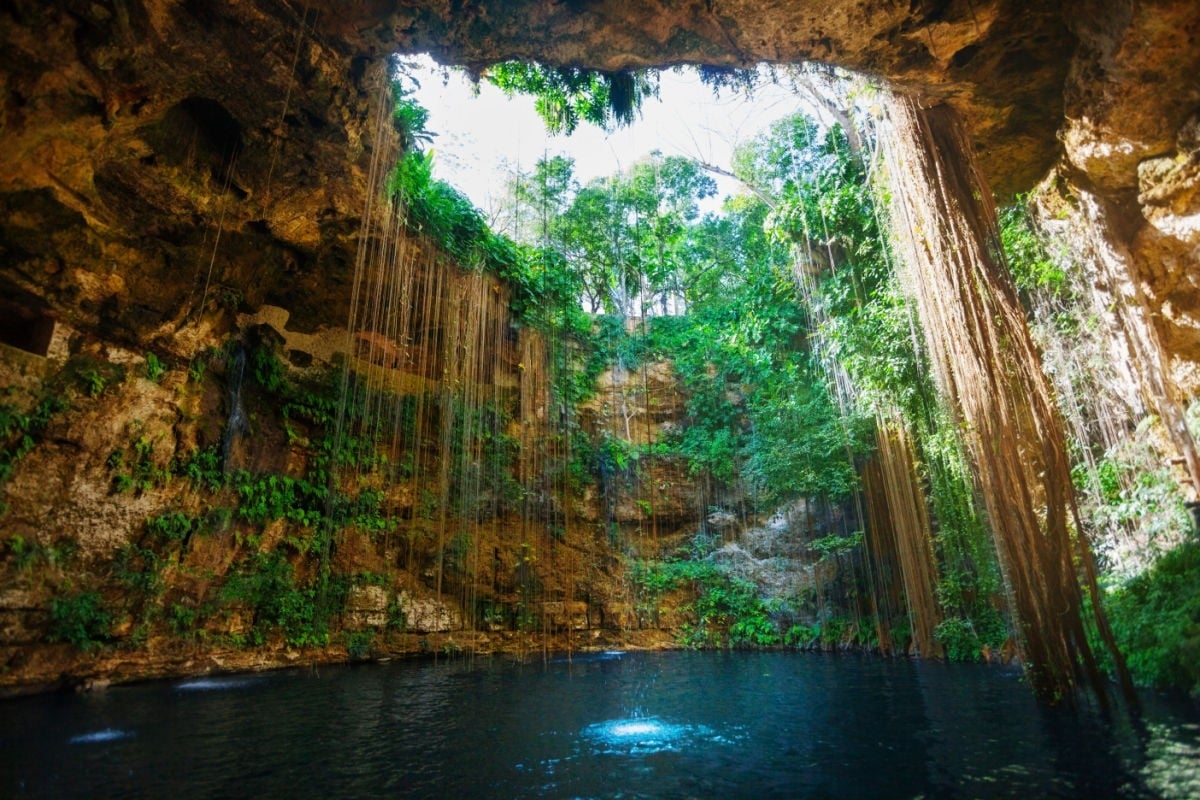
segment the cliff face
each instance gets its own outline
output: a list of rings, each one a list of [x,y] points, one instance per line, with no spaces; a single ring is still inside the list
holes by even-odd
[[[950,102],[967,117],[988,179],[1002,194],[1031,188],[1062,153],[1069,179],[1097,197],[1105,237],[1130,255],[1129,276],[1145,283],[1151,319],[1162,314],[1167,347],[1194,361],[1189,266],[1195,264],[1193,136],[1185,124],[1200,104],[1197,11],[1193,3],[1032,5],[1012,2],[831,3],[707,2],[630,4],[621,2],[549,3],[542,1],[310,3],[300,8],[276,2],[173,3],[143,0],[136,2],[12,3],[0,14],[5,92],[1,119],[0,198],[6,295],[24,291],[22,305],[49,306],[56,318],[131,341],[158,338],[171,347],[179,323],[215,297],[254,308],[266,302],[290,309],[296,327],[308,330],[340,313],[374,136],[367,128],[388,53],[427,50],[446,61],[476,68],[510,57],[611,69],[690,62],[726,66],[815,59],[876,75],[931,102]]]
[[[183,455],[219,445],[232,406],[230,362],[209,352],[257,325],[273,330],[279,356],[301,370],[332,362],[350,306],[356,249],[372,162],[392,163],[395,137],[377,134],[389,53],[429,50],[445,61],[475,68],[513,57],[610,69],[692,62],[721,66],[814,59],[868,72],[929,101],[951,103],[969,121],[986,175],[999,192],[1025,191],[1053,169],[1042,204],[1075,231],[1106,292],[1121,299],[1120,330],[1143,363],[1142,390],[1180,406],[1200,389],[1200,269],[1199,9],[1194,2],[1033,4],[1005,0],[668,3],[505,1],[461,2],[339,2],[110,0],[46,3],[15,0],[0,11],[0,386],[8,392],[3,434],[20,457],[2,491],[9,510],[0,522],[4,566],[0,622],[4,682],[53,681],[59,673],[136,675],[284,660],[287,646],[268,653],[195,645],[145,646],[140,662],[118,653],[78,659],[66,645],[30,649],[46,635],[48,599],[64,585],[134,595],[120,583],[149,573],[162,576],[162,608],[180,615],[179,628],[242,638],[254,627],[248,610],[194,624],[208,593],[233,571],[250,535],[269,543],[296,534],[288,523],[232,524],[213,510],[227,506],[172,472]],[[710,498],[688,497],[671,466],[658,465],[644,496],[595,486],[577,510],[579,523],[527,553],[505,532],[520,521],[498,519],[477,537],[490,570],[496,632],[517,629],[521,582],[536,574],[546,603],[540,617],[553,632],[628,631],[639,626],[631,598],[623,598],[605,525],[653,531],[647,547],[669,546],[698,519]],[[396,647],[440,646],[460,622],[451,608],[429,598],[429,543],[392,575],[401,557],[364,534],[341,549],[345,573],[359,575],[347,596],[348,632],[376,629],[401,616],[423,631]],[[610,375],[588,423],[640,444],[670,420],[660,405],[670,381],[658,375],[642,390]],[[260,394],[237,465],[301,477],[314,455],[290,433],[269,394]],[[210,521],[209,529],[149,539],[145,522],[169,512]],[[116,626],[118,636],[137,643],[141,606]],[[305,658],[345,658],[341,647]]]

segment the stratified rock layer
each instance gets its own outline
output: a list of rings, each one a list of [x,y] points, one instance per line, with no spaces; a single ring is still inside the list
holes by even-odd
[[[4,492],[12,505],[0,542],[9,547],[17,530],[50,544],[72,536],[84,561],[106,556],[176,493],[151,491],[135,500],[109,493],[111,453],[138,440],[152,441],[148,464],[195,446],[201,419],[221,413],[221,396],[190,395],[180,367],[161,384],[135,377],[147,350],[184,360],[222,341],[240,325],[276,323],[300,357],[330,359],[329,332],[347,319],[356,249],[373,156],[390,165],[396,139],[380,121],[387,108],[386,63],[390,53],[428,50],[441,60],[478,70],[503,59],[524,58],[610,70],[689,63],[734,67],[815,59],[868,73],[932,104],[950,103],[964,115],[992,187],[1005,195],[1030,189],[1053,167],[1055,207],[1086,240],[1108,293],[1123,298],[1125,335],[1138,344],[1143,392],[1180,405],[1200,389],[1200,190],[1200,6],[1191,0],[1131,4],[1109,0],[1076,3],[970,0],[798,2],[735,0],[630,3],[622,0],[449,2],[232,0],[67,0],[51,3],[14,0],[0,10],[0,341],[22,349],[0,353],[0,386],[28,401],[52,363],[112,364],[131,375],[88,374],[99,401],[52,424],[48,446],[33,452]],[[568,597],[552,611],[563,627],[626,628],[636,616],[617,598],[597,610]],[[45,613],[42,594],[4,589],[0,618],[7,641],[22,640],[24,622]],[[367,586],[350,609],[365,621],[388,612]],[[178,654],[128,676],[203,667]],[[658,503],[676,524],[688,516],[684,497]],[[450,612],[412,600],[412,614],[437,620]],[[43,675],[60,662],[51,661],[9,667]],[[229,556],[214,545],[204,557],[227,568]],[[231,656],[223,664],[245,666],[255,659]],[[632,521],[637,510],[628,503],[616,510]]]

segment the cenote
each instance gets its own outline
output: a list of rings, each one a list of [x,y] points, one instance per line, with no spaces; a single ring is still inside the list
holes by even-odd
[[[994,0],[578,1],[10,0],[0,10],[0,599],[0,795],[20,797],[1196,797],[1200,673],[1200,163],[1200,4]]]
[[[1015,672],[983,666],[819,654],[683,652],[649,653],[602,652],[521,663],[501,658],[419,661],[158,682],[85,695],[36,697],[7,702],[0,717],[0,792],[7,797],[296,797],[813,798],[1188,798],[1200,793],[1200,714],[1143,696],[1144,714],[1138,721],[1085,709],[1040,707]]]

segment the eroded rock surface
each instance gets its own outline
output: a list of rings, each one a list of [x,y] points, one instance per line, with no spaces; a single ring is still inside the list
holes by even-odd
[[[444,61],[474,68],[517,57],[607,69],[694,63],[733,67],[814,59],[870,73],[930,103],[952,103],[966,118],[990,182],[1003,195],[1032,188],[1057,161],[1056,205],[1088,243],[1095,272],[1121,304],[1123,330],[1151,374],[1142,389],[1181,402],[1200,390],[1200,189],[1200,6],[1190,0],[1159,2],[1020,3],[1013,0],[836,0],[824,3],[738,0],[660,2],[516,0],[472,2],[201,0],[13,0],[0,13],[0,316],[21,320],[22,343],[62,364],[75,357],[144,372],[144,351],[172,354],[180,361],[161,383],[130,375],[97,388],[97,403],[53,421],[47,441],[14,476],[7,496],[25,498],[6,517],[0,545],[21,537],[46,561],[65,537],[77,539],[79,563],[99,563],[137,540],[147,517],[177,503],[198,511],[199,501],[161,487],[134,494],[113,493],[113,453],[146,441],[142,462],[163,468],[173,453],[212,443],[220,431],[221,395],[194,391],[181,365],[240,326],[273,325],[298,359],[332,361],[337,328],[346,320],[358,235],[370,178],[393,163],[397,144],[386,122],[386,58],[392,53],[428,50]],[[74,662],[66,644],[26,652],[24,645],[44,628],[49,588],[24,577],[0,595],[0,640],[9,669],[49,686],[71,663],[74,676],[130,677],[280,664],[294,653],[194,653],[185,646]],[[607,593],[611,568],[599,543],[581,539],[543,549],[552,606],[541,610],[563,629],[637,637],[638,611],[624,598]],[[652,392],[622,394],[613,380],[614,402],[595,413],[632,441],[651,442],[672,422]],[[654,520],[669,526],[666,544],[700,512],[667,472],[652,476]],[[463,622],[439,602],[413,592],[405,614],[423,621],[432,643],[405,640],[396,650],[442,646]],[[228,531],[189,550],[197,575],[176,585],[196,595],[232,561]],[[26,395],[41,384],[39,354],[0,352],[0,385]],[[355,596],[352,627],[386,627],[394,595],[367,585]],[[513,594],[527,554],[495,554],[490,565],[498,592]],[[594,506],[591,515],[633,525],[646,513],[629,493],[608,509]],[[252,457],[295,459],[282,430]],[[373,550],[348,543],[343,556],[365,571],[379,569]],[[651,375],[650,389],[667,389],[667,376]],[[327,651],[308,660],[344,657]],[[262,536],[284,537],[279,525]]]

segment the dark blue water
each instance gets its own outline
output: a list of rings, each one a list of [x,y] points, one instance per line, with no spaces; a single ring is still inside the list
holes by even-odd
[[[984,667],[800,654],[667,653],[598,655],[521,665],[498,659],[433,663],[408,662],[145,685],[82,695],[33,697],[0,703],[0,797],[315,798],[577,798],[850,798],[1131,797],[1200,798],[1200,719],[1193,704],[1149,697],[1141,722],[1085,710],[1041,709],[1015,675]]]

